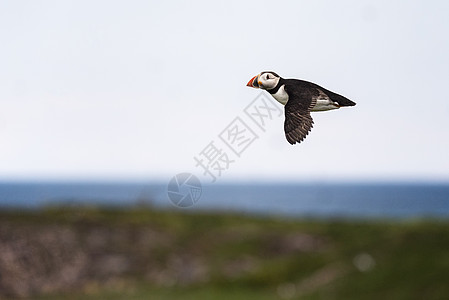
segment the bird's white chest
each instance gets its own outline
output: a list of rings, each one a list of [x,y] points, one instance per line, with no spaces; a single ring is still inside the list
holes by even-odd
[[[280,103],[284,105],[287,103],[289,98],[287,93],[284,88],[284,85],[283,85],[278,89],[279,90],[275,93],[271,95]]]

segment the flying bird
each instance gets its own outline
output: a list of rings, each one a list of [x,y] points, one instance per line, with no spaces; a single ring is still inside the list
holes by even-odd
[[[248,82],[247,86],[255,88],[259,88],[267,91],[279,102],[285,106],[285,115],[284,130],[287,141],[291,144],[300,143],[306,137],[313,126],[313,120],[310,113],[312,111],[324,111],[336,109],[346,106],[353,106],[357,104],[345,97],[330,91],[316,84],[307,81],[295,79],[284,79],[274,72],[268,71],[259,74],[255,76]]]

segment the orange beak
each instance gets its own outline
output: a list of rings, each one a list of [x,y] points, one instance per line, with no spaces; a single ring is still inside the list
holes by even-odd
[[[259,88],[258,79],[260,75],[261,74],[254,76],[247,84],[248,87]]]

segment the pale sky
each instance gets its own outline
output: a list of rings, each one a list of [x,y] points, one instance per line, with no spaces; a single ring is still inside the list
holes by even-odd
[[[207,181],[193,159],[212,141],[219,141],[218,136],[261,91],[245,87],[249,79],[261,71],[272,70],[286,78],[298,78],[314,82],[358,102],[356,107],[312,114],[316,125],[303,143],[291,146],[284,137],[283,116],[272,121],[264,132],[222,174],[219,180],[290,180],[297,181],[320,180],[432,180],[449,181],[449,97],[446,92],[449,81],[449,1],[224,1],[219,3],[210,1],[0,1],[0,180],[41,179],[167,179],[179,172],[192,172]]]

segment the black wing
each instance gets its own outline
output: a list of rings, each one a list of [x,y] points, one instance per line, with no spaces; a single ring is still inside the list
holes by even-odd
[[[313,120],[310,114],[310,110],[316,105],[316,100],[319,95],[319,91],[316,89],[305,88],[297,85],[291,85],[285,84],[285,90],[289,97],[287,104],[285,106],[285,117],[284,130],[287,141],[291,144],[300,143],[306,137],[313,126]]]

